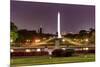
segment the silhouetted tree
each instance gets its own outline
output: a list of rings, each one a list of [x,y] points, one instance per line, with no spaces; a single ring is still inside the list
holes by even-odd
[[[17,27],[13,22],[11,22],[10,35],[11,38],[10,38],[13,43],[18,37],[17,28]]]
[[[10,27],[11,31],[16,32],[17,31],[17,27],[12,21],[11,24],[11,29]]]
[[[89,36],[89,40],[91,44],[95,44],[95,29],[91,28],[90,27]]]
[[[82,39],[89,37],[88,36],[88,32],[85,30],[80,30],[79,33],[79,38]]]

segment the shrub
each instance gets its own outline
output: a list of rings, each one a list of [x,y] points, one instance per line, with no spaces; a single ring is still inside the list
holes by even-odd
[[[73,55],[75,51],[73,50],[75,49],[68,49],[64,50],[60,49],[56,49],[52,52],[52,56],[55,57],[68,57]]]
[[[55,57],[62,57],[63,55],[64,50],[60,49],[56,49],[52,52],[52,56]]]
[[[73,56],[74,52],[75,53],[74,49],[67,49],[65,50],[64,50],[63,54],[65,57],[72,56]]]
[[[34,51],[32,52],[12,52],[11,55],[13,57],[15,57],[20,56],[18,57],[23,56],[43,56],[48,55],[48,52],[44,51],[38,52]]]

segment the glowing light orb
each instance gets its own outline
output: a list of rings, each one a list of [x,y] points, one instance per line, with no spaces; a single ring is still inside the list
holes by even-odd
[[[30,49],[26,49],[25,52],[31,52],[31,50]]]
[[[42,50],[40,49],[35,50],[38,52],[39,52]]]
[[[63,42],[65,42],[65,39],[62,39]]]
[[[83,48],[83,50],[89,50],[89,48]]]
[[[40,42],[40,39],[36,39],[35,42],[36,43]]]
[[[14,52],[14,50],[12,49],[9,51]]]

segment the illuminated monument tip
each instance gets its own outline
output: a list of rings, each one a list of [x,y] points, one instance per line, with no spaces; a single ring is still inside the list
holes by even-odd
[[[58,16],[57,20],[58,18],[57,24],[58,34],[58,38],[61,38],[60,27],[60,12],[58,12]]]

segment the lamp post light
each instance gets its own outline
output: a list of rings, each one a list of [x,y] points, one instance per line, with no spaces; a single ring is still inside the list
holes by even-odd
[[[85,41],[88,42],[89,41],[86,37]]]
[[[13,40],[13,39],[11,39],[10,41],[12,44]]]
[[[30,49],[26,49],[25,52],[31,52],[31,50]]]
[[[86,47],[87,48],[84,48],[82,49],[88,51],[90,49]]]
[[[62,39],[63,42],[65,42],[65,39]]]
[[[40,39],[36,39],[35,42],[36,43],[40,42]]]
[[[42,50],[38,48],[36,51],[39,52]]]
[[[13,49],[10,50],[13,54],[14,50]]]
[[[62,50],[66,50],[66,48],[62,48]]]
[[[87,38],[85,39],[86,45],[89,44],[89,39]]]

